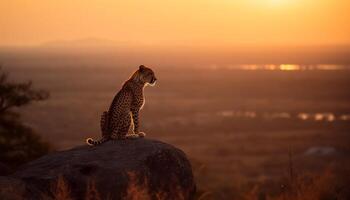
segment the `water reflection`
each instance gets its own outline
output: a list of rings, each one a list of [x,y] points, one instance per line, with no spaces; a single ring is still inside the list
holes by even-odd
[[[158,125],[166,128],[170,124],[174,124],[182,126],[185,125],[206,125],[218,123],[220,121],[225,118],[235,120],[241,119],[248,120],[264,120],[268,121],[277,120],[294,120],[302,122],[302,121],[317,122],[332,123],[338,121],[350,121],[350,114],[339,114],[337,115],[333,113],[311,113],[301,112],[296,114],[287,112],[258,112],[254,111],[230,110],[224,110],[217,112],[213,116],[213,113],[194,113],[191,115],[170,117],[158,122],[151,124],[154,125]],[[148,122],[147,126],[152,125]]]
[[[221,67],[217,65],[213,65],[209,67],[214,70],[222,68],[230,69],[251,70],[271,70],[290,71],[299,71],[299,70],[303,71],[308,70],[349,70],[350,66],[345,65],[341,65],[321,64],[311,65],[291,64],[263,64],[259,65],[255,64],[248,64],[244,65],[230,65],[225,67]]]
[[[348,121],[350,120],[350,114],[346,115],[341,115],[339,118],[339,120]]]
[[[326,121],[330,121],[330,122],[335,120],[335,115],[331,113],[318,113],[314,114],[314,117],[315,121],[320,121],[324,120]]]
[[[235,111],[227,110],[225,111],[221,111],[217,113],[220,116],[226,117],[230,117],[247,118],[254,118],[256,117],[256,113],[253,111]]]
[[[303,69],[301,67],[301,65],[284,64],[281,65],[280,64],[278,69],[281,70],[288,70],[286,71],[295,70],[299,70]]]
[[[282,112],[280,113],[264,113],[263,116],[264,119],[272,119],[285,118],[283,119],[291,118],[291,114],[290,114],[286,112]]]
[[[278,119],[298,119],[303,121],[307,120],[316,121],[322,121],[331,122],[339,120],[342,121],[350,121],[350,114],[341,114],[337,115],[333,113],[311,113],[301,112],[296,115],[291,114],[293,113],[283,112],[268,112],[258,113],[254,111],[241,111],[226,110],[218,112],[217,111],[217,115],[223,117],[244,118],[255,118],[260,117],[267,120]]]

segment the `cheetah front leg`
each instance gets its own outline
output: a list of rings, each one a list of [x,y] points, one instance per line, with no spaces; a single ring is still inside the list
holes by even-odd
[[[133,130],[134,134],[138,135],[140,137],[145,137],[146,134],[143,132],[139,132],[139,110],[137,109],[132,109],[132,113],[133,125]]]

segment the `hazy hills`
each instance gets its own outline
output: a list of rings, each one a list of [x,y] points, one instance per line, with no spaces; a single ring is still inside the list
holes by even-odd
[[[0,46],[0,63],[11,65],[44,65],[48,60],[53,65],[68,64],[109,64],[116,63],[126,65],[142,63],[157,65],[176,66],[195,66],[247,64],[281,64],[285,63],[306,64],[350,64],[350,45],[336,46],[325,45],[321,46],[252,46],[252,45],[224,47],[216,46],[193,46],[189,44],[185,46],[174,46],[145,44],[141,44],[129,41],[118,41],[96,38],[85,38],[76,40],[58,40],[46,42],[41,45],[20,47],[18,46]]]

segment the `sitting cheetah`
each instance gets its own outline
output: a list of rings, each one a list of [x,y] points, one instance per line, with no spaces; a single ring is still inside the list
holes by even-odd
[[[121,139],[143,137],[145,136],[145,133],[139,131],[139,112],[142,108],[145,102],[143,92],[145,86],[148,85],[154,86],[157,79],[156,78],[154,73],[151,69],[141,65],[137,71],[124,83],[121,90],[117,93],[112,102],[108,111],[103,112],[100,122],[102,137],[101,139],[96,141],[91,138],[86,139],[87,144],[92,145],[96,145],[101,144],[109,140],[114,139]],[[131,122],[133,122],[133,134],[127,135]]]

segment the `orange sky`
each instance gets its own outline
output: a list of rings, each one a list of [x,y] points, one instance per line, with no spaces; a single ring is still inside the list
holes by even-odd
[[[56,40],[72,40],[86,38],[99,38],[112,40],[125,43],[154,45],[189,45],[198,46],[205,45],[226,46],[246,44],[253,45],[304,45],[327,44],[350,44],[350,0],[210,0],[151,0],[144,1],[129,0],[125,1],[109,0],[0,0],[0,45],[34,45]]]

